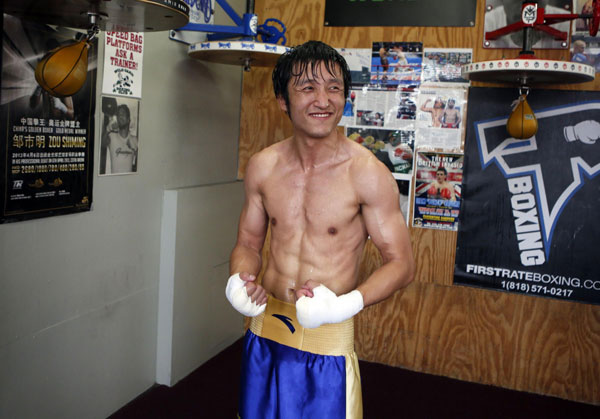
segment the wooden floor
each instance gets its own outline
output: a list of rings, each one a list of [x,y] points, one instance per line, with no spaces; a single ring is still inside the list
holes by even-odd
[[[472,383],[360,361],[363,392],[364,419],[399,418],[417,419],[424,418],[471,418],[476,419],[514,418],[541,419],[600,419],[600,407],[544,396],[525,393]],[[140,418],[148,419],[159,418],[237,418],[238,383],[243,341],[240,339],[171,388],[164,386],[153,387],[112,415],[109,419]]]

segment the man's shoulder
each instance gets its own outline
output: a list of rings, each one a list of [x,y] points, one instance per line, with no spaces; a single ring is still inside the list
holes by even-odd
[[[259,151],[252,156],[251,157],[249,163],[255,166],[262,166],[272,164],[274,164],[283,153],[285,152],[286,144],[289,140],[283,140],[267,147]]]
[[[372,151],[361,145],[353,141],[348,139],[349,144],[348,144],[350,152],[352,156],[352,161],[351,170],[353,175],[356,176],[361,177],[366,175],[377,176],[385,175],[390,173],[386,166],[378,159]]]
[[[249,176],[255,180],[260,182],[270,175],[270,174],[274,169],[281,156],[284,155],[287,146],[286,142],[289,140],[283,140],[283,141],[276,143],[265,148],[256,153],[249,158],[246,174],[246,178]]]

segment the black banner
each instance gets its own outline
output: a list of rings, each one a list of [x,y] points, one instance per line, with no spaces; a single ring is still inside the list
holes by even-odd
[[[460,216],[454,283],[596,304],[600,303],[600,264],[596,260],[600,230],[600,135],[600,92],[533,90],[527,98],[538,119],[539,129],[534,137],[523,141],[510,138],[505,127],[511,104],[518,96],[517,89],[470,88],[463,188],[463,200]]]
[[[384,1],[378,0],[326,0],[324,26],[389,26],[466,27],[475,26],[476,0],[388,0]]]
[[[0,105],[0,212],[1,223],[89,210],[92,202],[94,123],[97,42],[93,43],[88,52],[88,72],[84,87],[72,96],[59,98],[51,96],[38,85],[34,76],[36,65],[47,52],[59,46],[72,43],[80,39],[84,34],[70,30],[32,23],[9,15],[3,15],[3,41]]]

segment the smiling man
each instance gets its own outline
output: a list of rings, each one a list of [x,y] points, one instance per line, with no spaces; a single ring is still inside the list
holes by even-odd
[[[253,318],[245,338],[239,411],[241,418],[362,418],[362,403],[358,362],[354,349],[353,316],[365,307],[382,301],[412,281],[414,265],[407,227],[400,210],[397,185],[389,170],[367,149],[338,133],[336,128],[341,117],[350,86],[349,69],[343,57],[334,49],[321,42],[310,41],[292,49],[280,57],[273,74],[274,91],[279,106],[291,119],[294,135],[259,152],[250,159],[245,178],[245,202],[240,219],[237,243],[231,255],[229,280],[226,289],[227,298],[240,313]],[[359,263],[368,236],[381,252],[384,264],[363,281],[359,280]],[[269,224],[271,228],[269,256],[261,283],[256,280],[262,266],[261,252]]]

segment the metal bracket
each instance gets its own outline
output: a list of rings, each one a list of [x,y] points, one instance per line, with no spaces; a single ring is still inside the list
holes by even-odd
[[[210,41],[234,38],[254,39],[257,35],[258,19],[256,15],[250,11],[254,8],[253,1],[247,0],[247,12],[240,17],[230,5],[224,0],[215,0],[235,24],[235,26],[220,25],[216,25],[208,23],[190,23],[178,29],[171,30],[169,35],[170,39],[188,44],[206,41]]]

